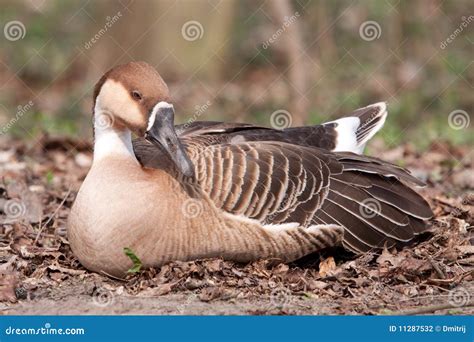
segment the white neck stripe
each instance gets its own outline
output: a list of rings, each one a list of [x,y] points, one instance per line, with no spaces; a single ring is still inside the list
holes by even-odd
[[[155,105],[149,118],[147,129],[147,131],[151,129],[156,119],[156,115],[157,115],[159,109],[164,108],[173,108],[173,105],[167,102],[163,101],[161,101]]]

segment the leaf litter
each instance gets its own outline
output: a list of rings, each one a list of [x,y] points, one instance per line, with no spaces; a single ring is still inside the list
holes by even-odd
[[[409,144],[384,152],[384,157],[399,163],[403,157],[403,165],[428,182],[428,187],[420,190],[432,207],[436,217],[431,221],[432,233],[421,236],[418,242],[399,251],[385,249],[378,254],[372,253],[354,256],[340,248],[329,249],[286,265],[272,259],[243,264],[216,259],[169,263],[158,269],[143,269],[140,261],[130,249],[124,250],[135,265],[124,280],[90,272],[83,268],[71,252],[67,239],[66,221],[75,196],[91,164],[91,146],[86,142],[55,138],[43,137],[36,145],[30,145],[14,140],[0,140],[0,300],[0,309],[5,314],[33,314],[37,313],[76,314],[124,313],[157,314],[370,314],[425,313],[473,313],[474,287],[474,192],[468,174],[472,174],[474,163],[470,149],[437,143],[421,156]]]

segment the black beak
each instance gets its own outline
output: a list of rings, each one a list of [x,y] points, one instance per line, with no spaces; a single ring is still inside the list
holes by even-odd
[[[153,110],[150,116],[150,122],[145,137],[148,141],[164,149],[168,154],[180,172],[187,177],[194,177],[194,167],[176,133],[174,126],[174,108],[170,105],[160,106],[160,102]]]

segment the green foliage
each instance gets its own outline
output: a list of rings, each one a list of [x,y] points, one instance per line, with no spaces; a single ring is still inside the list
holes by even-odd
[[[125,254],[125,255],[129,257],[133,264],[133,267],[128,270],[127,273],[139,273],[142,267],[142,263],[141,261],[130,248],[126,247],[123,250]]]
[[[177,96],[177,118],[184,122],[192,116],[196,106],[210,99],[213,106],[198,120],[246,121],[269,126],[269,114],[278,109],[291,111],[291,71],[284,51],[290,37],[284,32],[269,46],[263,47],[281,26],[272,14],[269,2],[242,1],[234,4],[230,11],[217,11],[205,0],[200,1],[210,10],[200,12],[184,1],[167,10],[166,4],[133,3],[128,11],[115,2],[87,3],[79,1],[20,2],[7,0],[2,6],[0,21],[20,20],[26,27],[26,36],[18,41],[4,40],[0,49],[6,77],[0,96],[0,122],[7,122],[15,115],[17,106],[34,99],[35,107],[10,128],[9,133],[27,139],[44,131],[53,134],[87,137],[90,132],[90,102],[93,85],[105,66],[142,58],[157,66],[175,94],[184,93]],[[300,61],[308,80],[308,90],[304,95],[308,102],[308,125],[334,119],[359,107],[380,101],[388,101],[389,119],[380,135],[388,145],[394,146],[403,141],[412,141],[419,150],[426,149],[432,140],[441,139],[456,144],[474,144],[472,125],[464,130],[452,130],[448,124],[448,114],[455,110],[463,110],[471,115],[474,108],[472,60],[473,22],[444,48],[439,47],[460,25],[472,0],[439,3],[439,10],[433,9],[431,1],[412,1],[374,1],[358,2],[336,1],[292,1],[292,13],[299,12],[298,23],[304,50]],[[183,41],[181,34],[181,19],[189,16],[204,25],[204,39],[191,42]],[[125,15],[88,50],[83,46],[102,28],[108,17],[121,10]],[[365,21],[376,21],[381,27],[380,37],[371,41],[362,40],[358,29]],[[210,45],[222,28],[215,23],[225,23],[225,41]],[[195,69],[196,57],[211,57],[208,61]],[[223,20],[216,20],[215,12],[227,17]],[[157,49],[146,44],[159,41]]]
[[[51,185],[54,179],[54,174],[50,169],[46,174],[46,180],[48,185]]]

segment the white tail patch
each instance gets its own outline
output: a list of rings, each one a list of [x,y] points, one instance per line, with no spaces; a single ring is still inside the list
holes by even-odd
[[[353,112],[352,115],[336,120],[327,123],[327,124],[334,123],[336,124],[335,129],[337,133],[336,147],[332,150],[335,152],[344,151],[362,154],[366,144],[382,127],[384,125],[387,115],[386,102],[380,102],[366,107],[361,108]]]
[[[360,119],[356,117],[347,117],[330,122],[332,123],[336,123],[337,125],[335,129],[337,133],[337,137],[336,146],[333,151],[337,152],[340,151],[348,151],[358,153],[362,153],[358,147],[356,135],[356,131],[360,124]]]

